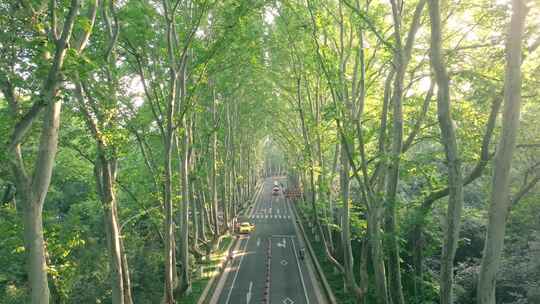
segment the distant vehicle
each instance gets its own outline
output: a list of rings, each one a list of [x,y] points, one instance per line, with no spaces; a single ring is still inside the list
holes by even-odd
[[[279,195],[280,189],[280,187],[276,185],[272,188],[272,195],[276,196]]]
[[[244,233],[248,234],[254,231],[255,229],[255,225],[248,222],[243,222],[239,225],[238,232],[240,233]]]

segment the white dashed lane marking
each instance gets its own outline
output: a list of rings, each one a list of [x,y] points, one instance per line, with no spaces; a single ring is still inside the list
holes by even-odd
[[[291,217],[290,215],[272,214],[257,214],[249,217],[251,219],[267,219],[282,220],[286,220],[291,219]]]

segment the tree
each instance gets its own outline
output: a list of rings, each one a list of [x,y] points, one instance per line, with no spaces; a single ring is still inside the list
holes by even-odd
[[[250,1],[225,0],[75,1],[36,1],[0,2],[0,139],[0,163],[10,164],[0,168],[0,265],[0,299],[2,303],[27,303],[46,294],[51,302],[165,303],[189,301],[201,292],[197,286],[208,279],[198,272],[216,258],[264,177],[278,174],[288,176],[284,186],[305,193],[294,205],[307,227],[307,235],[339,303],[474,303],[478,293],[505,303],[535,302],[540,269],[534,261],[538,244],[540,142],[538,70],[540,39],[540,11],[535,3],[522,1],[528,23],[511,16],[508,2],[483,0],[446,3],[437,0],[393,1],[326,0]],[[38,265],[35,277],[25,267]],[[486,177],[493,167],[493,181]],[[486,217],[488,199],[492,209]],[[521,32],[509,32],[512,25]],[[514,128],[520,114],[519,129]]]
[[[441,32],[440,9],[439,0],[429,0],[429,11],[431,22],[431,44],[430,48],[431,64],[434,71],[438,89],[437,98],[437,111],[439,123],[441,131],[441,140],[444,146],[448,170],[448,179],[449,191],[448,208],[446,216],[445,233],[441,261],[440,288],[440,300],[442,304],[449,304],[453,303],[452,293],[454,257],[457,247],[460,228],[461,214],[463,203],[463,189],[462,181],[461,164],[458,153],[458,149],[454,123],[452,119],[449,86],[450,81],[443,61],[441,47]]]
[[[83,31],[79,37],[73,37],[74,24],[78,21],[81,2],[77,0],[71,0],[60,31],[58,23],[58,14],[64,7],[58,8],[56,0],[51,2],[47,10],[48,18],[40,22],[48,24],[46,32],[41,31],[31,38],[39,38],[53,46],[54,54],[51,59],[45,50],[45,62],[40,62],[46,71],[46,77],[33,76],[42,85],[31,93],[31,108],[24,113],[20,98],[16,95],[14,80],[22,76],[15,74],[15,65],[26,57],[18,57],[16,51],[11,59],[11,67],[1,72],[5,75],[1,82],[1,89],[10,106],[12,118],[15,123],[7,149],[11,155],[10,162],[22,207],[21,211],[24,222],[25,249],[27,253],[28,274],[32,303],[49,303],[50,295],[47,276],[46,248],[43,233],[42,211],[50,183],[58,144],[58,137],[60,124],[61,98],[59,94],[63,70],[68,51],[69,45],[74,45],[76,52],[80,54],[84,48],[92,30],[92,25]],[[26,167],[22,145],[32,125],[37,119],[40,112],[44,112],[39,143],[39,149],[29,175]],[[30,15],[29,19],[40,13],[41,7],[32,7],[32,3],[27,3]],[[90,21],[95,18],[96,1],[89,8]],[[18,10],[17,6],[13,5],[13,11]],[[12,45],[13,51],[18,46]]]
[[[112,273],[111,283],[112,289],[112,302],[120,304],[132,304],[132,300],[130,278],[128,264],[121,235],[120,223],[118,214],[117,187],[118,156],[122,141],[119,123],[119,110],[120,106],[119,95],[119,73],[116,67],[117,61],[117,44],[120,31],[120,25],[113,1],[103,1],[101,5],[103,29],[105,40],[101,46],[103,50],[97,57],[102,64],[102,73],[89,73],[85,70],[85,78],[81,80],[81,75],[75,71],[75,95],[78,102],[78,107],[96,143],[96,159],[94,163],[94,170],[97,192],[103,205],[104,219],[106,227],[107,245],[109,253],[109,262]],[[107,85],[103,88],[99,85],[100,81],[94,79],[107,79]]]
[[[526,1],[514,0],[512,4],[512,15],[508,30],[508,37],[506,49],[506,59],[504,97],[504,106],[502,122],[502,132],[495,159],[491,193],[490,197],[489,218],[487,231],[477,290],[477,303],[482,304],[495,304],[495,290],[497,274],[504,242],[506,223],[511,201],[509,196],[510,171],[512,167],[512,162],[520,121],[521,89],[522,83],[521,79],[522,45],[525,21],[527,13]]]

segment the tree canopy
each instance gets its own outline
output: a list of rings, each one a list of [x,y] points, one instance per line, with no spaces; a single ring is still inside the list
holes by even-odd
[[[340,303],[479,303],[537,303],[540,299],[540,186],[540,98],[540,2],[531,0],[472,1],[328,0],[25,0],[0,2],[0,232],[0,303],[192,303],[208,280],[199,273],[230,239],[239,215],[248,208],[263,178],[286,175],[288,188],[302,192],[300,200],[292,202],[302,219],[315,224],[308,236],[324,269],[333,269],[327,276]]]

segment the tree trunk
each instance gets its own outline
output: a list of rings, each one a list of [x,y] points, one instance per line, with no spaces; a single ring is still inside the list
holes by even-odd
[[[111,276],[112,303],[119,304],[131,304],[132,300],[128,264],[122,240],[117,208],[116,189],[117,153],[113,142],[104,142],[102,135],[103,128],[108,124],[103,118],[104,111],[91,95],[89,85],[80,79],[80,74],[75,74],[75,95],[79,103],[79,109],[96,143],[97,156],[94,165],[94,176],[96,180],[96,190],[101,201],[103,210]],[[114,49],[116,44],[119,31],[119,27],[112,4],[106,2],[101,6],[106,29],[110,29],[107,37],[107,46],[103,56],[107,63],[104,70],[108,85],[107,87],[110,105],[117,106],[118,103],[116,99],[118,88],[118,81],[114,72],[115,68],[116,58]]]
[[[310,203],[312,207],[315,222],[317,229],[318,234],[323,241],[326,247],[326,240],[325,236],[319,217],[317,205],[317,192],[315,182],[315,172],[314,174],[315,167],[315,163],[313,150],[311,146],[311,142],[310,138],[306,124],[305,118],[304,111],[302,107],[301,90],[301,80],[298,75],[296,86],[296,98],[299,116],[301,124],[303,140],[304,140],[304,145],[306,152],[309,164],[309,175],[310,197]]]
[[[343,205],[342,210],[342,232],[341,236],[343,249],[343,256],[344,264],[343,268],[347,286],[355,294],[357,303],[361,303],[364,297],[363,292],[357,285],[354,273],[354,260],[352,252],[350,230],[350,219],[349,196],[349,186],[350,182],[349,175],[349,161],[344,148],[342,148],[341,162],[340,183],[342,202]]]
[[[32,304],[49,304],[50,294],[48,283],[42,215],[43,207],[50,183],[57,150],[61,108],[61,103],[57,98],[59,78],[67,51],[69,41],[72,37],[73,27],[78,15],[80,3],[78,0],[71,0],[68,12],[65,16],[61,33],[53,35],[54,41],[49,42],[56,47],[55,52],[50,68],[41,88],[32,98],[33,104],[29,111],[19,120],[18,103],[13,92],[13,88],[6,93],[6,88],[3,80],[1,89],[5,96],[13,106],[11,115],[17,122],[13,130],[7,151],[13,153],[12,164],[12,170],[16,178],[16,187],[20,191],[26,256],[27,260],[27,271]],[[45,109],[39,142],[39,148],[34,165],[33,175],[28,176],[26,171],[21,148],[21,143],[38,115],[42,109]],[[48,11],[49,15],[54,12]]]
[[[164,232],[165,244],[164,248],[165,254],[165,261],[164,267],[165,275],[164,304],[174,304],[174,296],[173,292],[175,287],[176,277],[175,252],[173,212],[173,205],[172,196],[173,192],[172,185],[172,151],[173,145],[172,138],[173,134],[170,133],[166,136],[164,145],[165,149],[164,168],[165,166],[164,179],[164,213],[165,217],[164,224]]]
[[[458,242],[462,208],[463,202],[463,189],[461,165],[458,153],[457,141],[451,114],[449,83],[449,79],[442,56],[441,47],[441,26],[439,0],[429,0],[429,11],[431,22],[431,43],[430,47],[431,55],[431,64],[434,71],[438,87],[437,110],[438,118],[441,131],[441,140],[444,146],[448,170],[448,176],[449,196],[444,240],[442,249],[440,283],[440,300],[441,304],[449,304],[453,303],[452,287],[453,283],[453,265]]]
[[[227,165],[227,161],[225,158],[224,163],[224,165],[222,173],[222,198],[223,220],[223,228],[222,226],[223,232],[224,232],[228,231],[229,227],[229,216],[230,198],[228,190],[228,175],[227,168],[226,163]]]
[[[211,152],[212,150],[211,169],[211,203],[212,213],[214,228],[214,238],[218,238],[220,233],[218,215],[218,201],[217,178],[217,119],[216,98],[217,97],[213,96],[212,103],[212,123],[213,127]]]
[[[127,262],[124,255],[124,250],[122,246],[117,209],[117,202],[114,187],[116,176],[116,161],[105,158],[106,153],[103,147],[98,147],[98,157],[94,167],[97,188],[104,211],[105,228],[109,255],[109,261],[111,272],[112,304],[132,304],[129,282],[129,273],[127,270]]]
[[[109,255],[109,264],[111,269],[112,303],[117,304],[123,304],[125,300],[124,295],[124,287],[122,269],[122,263],[119,239],[120,236],[118,226],[118,220],[116,212],[116,203],[110,195],[110,191],[104,189],[104,211],[106,233]],[[104,188],[108,187],[104,185]]]
[[[423,223],[415,223],[412,230],[410,243],[409,250],[411,250],[412,258],[412,262],[414,270],[414,275],[413,290],[415,299],[419,300],[423,299],[424,281],[424,235],[423,231],[424,225]],[[418,219],[418,221],[424,221],[424,219]]]
[[[120,246],[122,262],[123,271],[122,272],[123,276],[124,290],[124,295],[125,303],[128,304],[132,304],[133,300],[131,292],[131,282],[129,269],[128,265],[127,256],[125,252],[125,249],[122,237],[120,240]]]
[[[205,193],[202,189],[202,183],[200,183],[201,187],[201,190],[199,190],[199,194],[198,198],[199,204],[199,219],[200,235],[202,240],[206,242],[206,224],[208,220],[208,215],[206,209],[206,198]]]
[[[195,184],[192,179],[191,181],[190,179],[189,186],[189,196],[191,211],[191,217],[193,234],[193,238],[195,247],[199,248],[199,239],[200,233],[199,235],[200,217],[197,215],[200,215],[201,211],[199,207],[197,202],[202,198],[198,197],[195,197],[196,190],[195,189]]]
[[[394,80],[393,99],[393,110],[391,146],[391,159],[388,168],[388,174],[386,182],[385,198],[386,208],[384,225],[385,231],[388,235],[386,247],[388,251],[388,277],[389,293],[392,300],[393,304],[404,304],[404,300],[402,288],[398,236],[396,218],[397,190],[399,179],[399,173],[400,159],[403,142],[403,118],[402,105],[403,83],[405,75],[405,63],[401,40],[401,12],[395,0],[391,0],[394,25],[394,36],[396,43],[394,54],[394,64],[396,71],[396,75]]]
[[[360,257],[360,271],[359,269],[360,275],[360,280],[359,287],[364,293],[368,293],[369,283],[368,260],[369,252],[368,254],[369,248],[368,239],[364,239],[360,242],[362,242]],[[359,303],[366,304],[367,304],[367,297],[362,298],[364,299],[360,299]]]
[[[370,253],[374,271],[375,283],[375,288],[377,296],[376,300],[378,304],[385,304],[389,303],[386,273],[384,262],[384,253],[382,243],[381,223],[380,223],[382,207],[379,201],[383,201],[378,199],[368,202],[368,216],[367,225],[370,248]],[[383,154],[386,151],[385,144],[388,108],[391,93],[391,85],[394,73],[392,69],[385,82],[385,86],[383,104],[383,109],[381,119],[381,126],[379,132],[379,141],[378,145],[379,153]],[[373,178],[378,181],[376,184],[376,193],[377,199],[383,191],[385,184],[386,171],[384,170],[383,163],[377,165],[373,174]]]
[[[214,225],[212,221],[213,217],[212,212],[212,202],[205,198],[207,197],[206,193],[202,194],[204,195],[205,199],[203,204],[204,218],[205,223],[206,221],[206,226],[209,230],[209,231],[212,236],[212,238],[214,238],[215,232],[213,229]]]
[[[48,304],[50,295],[47,277],[47,266],[45,258],[42,216],[42,206],[38,204],[33,200],[27,200],[21,196],[21,201],[24,205],[23,210],[25,245],[25,249],[27,252],[27,263],[28,267],[29,281],[31,292],[32,304]]]
[[[178,48],[176,36],[176,11],[174,11],[169,0],[163,0],[162,4],[164,19],[166,26],[166,40],[168,77],[167,82],[167,93],[164,102],[164,117],[154,114],[156,120],[161,128],[161,135],[163,142],[163,148],[164,158],[163,160],[164,172],[163,196],[164,200],[164,236],[165,240],[164,253],[164,270],[165,274],[164,281],[164,296],[163,300],[164,304],[175,304],[174,292],[178,282],[176,267],[175,227],[173,213],[173,181],[172,162],[174,143],[176,136],[176,129],[178,121],[176,116],[180,108],[180,102],[184,78],[179,75],[179,64],[176,52]]]
[[[511,164],[516,141],[519,124],[521,97],[521,51],[527,7],[524,0],[512,0],[513,13],[511,19],[506,49],[506,59],[504,101],[504,106],[502,122],[502,133],[494,163],[494,168],[491,193],[488,226],[477,290],[477,304],[495,304],[495,290],[497,273],[499,269],[501,254],[503,250],[506,222],[510,206],[509,189],[510,182]]]
[[[61,102],[50,100],[50,104],[47,107],[44,119],[40,141],[38,158],[36,162],[36,167],[32,179],[32,183],[27,187],[29,194],[22,197],[23,208],[24,230],[26,249],[28,253],[28,271],[31,291],[32,303],[48,304],[50,295],[47,277],[47,266],[45,256],[45,246],[43,233],[42,214],[43,206],[50,182],[55,158],[57,150],[61,107]],[[17,152],[20,156],[20,148],[17,146]],[[22,187],[19,189],[26,189]]]
[[[368,231],[370,250],[374,274],[375,280],[376,300],[378,304],[388,304],[388,293],[386,279],[386,272],[384,262],[384,252],[382,246],[382,238],[380,226],[380,207],[374,206],[368,211]]]
[[[423,289],[424,283],[423,279],[424,267],[424,257],[423,253],[425,242],[426,216],[431,212],[432,206],[436,201],[449,195],[449,187],[436,190],[432,192],[422,200],[420,207],[414,212],[416,219],[411,231],[409,239],[409,247],[412,253],[413,263],[415,276],[414,285],[415,298],[419,299],[423,299]],[[480,153],[480,157],[475,166],[463,181],[463,186],[466,186],[481,176],[483,171],[491,158],[491,154],[489,150],[491,140],[496,124],[497,117],[502,103],[502,98],[496,95],[493,99],[488,120],[487,120]]]
[[[188,123],[184,120],[184,125],[186,129],[182,137],[183,141],[182,147],[179,146],[180,166],[181,186],[182,202],[180,214],[180,237],[179,252],[181,268],[179,279],[179,290],[180,294],[185,294],[190,292],[191,284],[189,276],[189,243],[188,245],[189,237],[189,182],[188,178],[189,174],[189,128]]]

